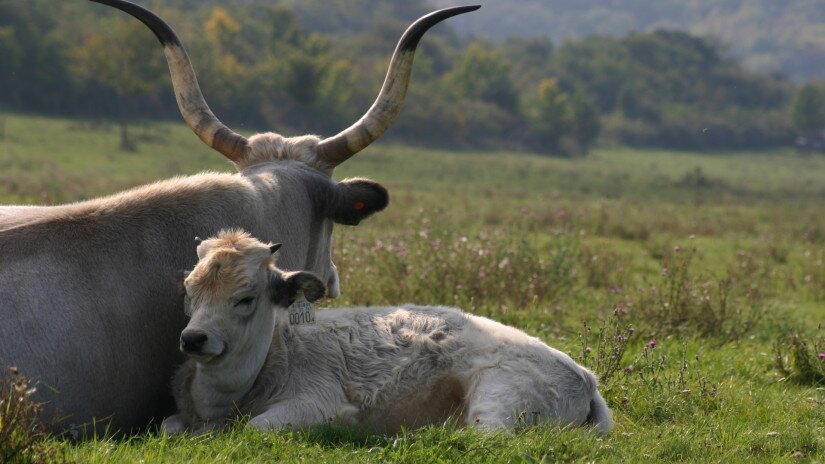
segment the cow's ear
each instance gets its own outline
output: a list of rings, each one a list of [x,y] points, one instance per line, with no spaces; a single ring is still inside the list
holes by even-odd
[[[323,297],[326,292],[326,285],[312,273],[300,271],[298,272],[284,272],[277,270],[273,270],[270,276],[269,287],[269,293],[271,301],[277,306],[286,307],[290,306],[301,292],[308,301],[313,302]]]
[[[175,280],[177,289],[180,295],[186,295],[186,289],[184,284],[186,279],[192,271],[188,270],[181,270],[175,273]]]
[[[349,225],[357,225],[365,218],[383,209],[388,205],[389,197],[386,188],[374,181],[363,178],[352,178],[341,181],[336,185],[330,212],[330,218],[338,223]]]

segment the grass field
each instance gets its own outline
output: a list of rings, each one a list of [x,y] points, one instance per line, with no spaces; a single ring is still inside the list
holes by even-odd
[[[816,357],[825,347],[825,245],[825,158],[785,152],[702,154],[599,148],[586,158],[567,160],[504,152],[453,152],[386,145],[380,142],[341,167],[335,177],[368,176],[385,184],[392,194],[389,209],[356,228],[337,227],[335,242],[336,263],[341,271],[343,296],[329,305],[401,303],[405,302],[449,304],[517,326],[574,356],[602,377],[602,391],[613,411],[617,427],[605,438],[586,430],[561,430],[545,426],[524,426],[512,434],[486,434],[435,426],[386,437],[331,426],[295,433],[259,433],[239,426],[222,434],[168,438],[151,434],[129,438],[101,439],[74,444],[49,439],[44,446],[61,457],[80,462],[269,462],[274,461],[349,462],[825,462],[825,360]],[[165,177],[232,168],[181,125],[155,125],[138,128],[139,150],[132,153],[118,152],[117,130],[73,121],[8,115],[0,142],[0,203],[57,203],[89,198]]]

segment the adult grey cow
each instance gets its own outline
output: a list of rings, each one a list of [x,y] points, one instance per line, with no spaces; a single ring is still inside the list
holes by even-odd
[[[351,179],[336,183],[330,178],[334,168],[378,138],[398,115],[405,95],[417,43],[428,29],[446,18],[479,8],[475,6],[443,9],[420,18],[403,34],[394,53],[382,88],[372,107],[359,121],[333,137],[323,139],[313,136],[286,138],[273,133],[258,134],[248,139],[230,130],[213,115],[203,98],[187,54],[173,30],[152,12],[124,0],[91,0],[120,9],[147,24],[163,45],[178,104],[185,121],[203,141],[236,163],[238,174],[207,173],[171,179],[90,201],[51,207],[0,207],[0,366],[17,365],[22,373],[40,380],[39,399],[49,402],[49,411],[64,416],[63,426],[87,424],[94,418],[121,432],[143,427],[173,411],[168,382],[175,365],[182,361],[176,348],[178,336],[185,324],[179,271],[191,268],[196,261],[192,239],[209,236],[226,227],[242,227],[264,240],[283,242],[288,246],[280,261],[285,269],[309,269],[325,281],[332,297],[338,294],[337,272],[331,258],[331,234],[333,222],[352,225],[385,207],[389,198],[383,186],[366,179]]]

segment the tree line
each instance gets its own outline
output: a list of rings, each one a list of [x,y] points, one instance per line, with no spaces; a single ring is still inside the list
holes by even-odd
[[[821,26],[825,20],[825,0],[693,0],[622,0],[600,1],[558,0],[519,0],[518,7],[514,9],[512,0],[484,0],[484,6],[472,21],[456,22],[455,26],[459,33],[469,35],[474,34],[501,40],[513,36],[528,37],[545,34],[558,43],[595,34],[619,37],[636,30],[652,30],[665,24],[672,28],[697,34],[718,37],[728,44],[730,52],[741,58],[749,69],[768,71],[779,69],[797,81],[825,78],[825,44]],[[436,5],[445,6],[454,4],[454,0],[432,0]]]
[[[819,124],[796,114],[811,106],[794,83],[782,75],[751,73],[724,53],[724,46],[709,39],[674,31],[637,32],[618,39],[594,36],[557,45],[546,39],[512,39],[499,43],[458,37],[447,25],[436,28],[422,42],[404,112],[387,135],[408,143],[450,147],[489,147],[533,150],[567,156],[584,155],[597,139],[623,144],[677,148],[751,148],[790,144],[794,136]],[[347,126],[369,106],[381,84],[393,45],[411,18],[430,9],[424,1],[411,1],[391,8],[375,0],[357,0],[363,9],[383,12],[368,23],[347,22],[343,12],[324,35],[304,26],[308,17],[324,17],[325,2],[201,1],[176,0],[148,5],[173,25],[187,46],[209,104],[224,122],[239,129],[332,135]],[[2,0],[0,4],[0,108],[121,121],[123,148],[129,148],[128,123],[140,119],[178,119],[160,47],[146,27],[129,17],[83,2]]]

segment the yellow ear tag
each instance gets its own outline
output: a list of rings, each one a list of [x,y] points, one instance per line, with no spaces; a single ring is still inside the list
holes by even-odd
[[[307,325],[315,323],[315,311],[313,305],[304,297],[303,293],[299,293],[295,301],[287,309],[290,325]]]

